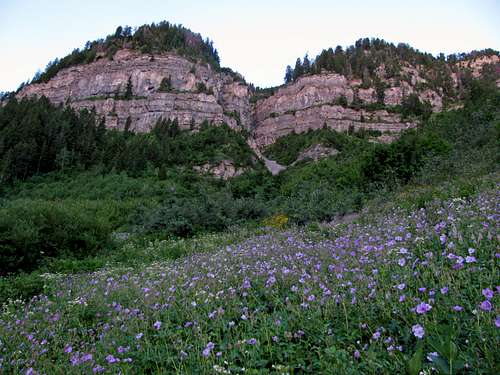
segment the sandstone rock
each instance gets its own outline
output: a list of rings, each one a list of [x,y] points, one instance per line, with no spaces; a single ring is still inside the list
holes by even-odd
[[[295,83],[280,88],[275,94],[268,98],[258,102],[256,106],[256,119],[258,123],[271,116],[281,115],[295,111],[302,110],[315,106],[332,103],[344,96],[349,104],[353,99],[353,90],[350,86],[348,81],[344,76],[337,74],[322,74],[316,75],[301,76]]]
[[[275,142],[278,138],[293,132],[300,133],[321,128],[326,125],[329,128],[338,131],[342,131],[366,129],[378,130],[382,132],[393,132],[397,133],[403,130],[416,126],[415,123],[407,122],[403,122],[399,115],[389,113],[384,110],[374,111],[356,110],[336,105],[326,105],[316,106],[297,111],[292,114],[285,114],[267,118],[258,122],[253,134],[259,147],[265,146]]]
[[[403,122],[399,115],[380,110],[378,111],[356,110],[338,105],[339,98],[345,97],[348,103],[351,103],[355,92],[362,103],[369,104],[376,102],[376,93],[374,88],[365,89],[358,87],[360,80],[347,80],[344,76],[337,74],[325,73],[300,77],[297,81],[281,88],[273,95],[256,103],[254,137],[259,148],[272,143],[277,139],[292,132],[300,133],[312,129],[318,129],[324,126],[339,131],[346,131],[351,128],[358,130],[363,128],[397,133],[404,129],[416,126],[413,122]],[[409,87],[404,85],[400,87],[392,87],[386,90],[386,105],[392,106],[400,104]],[[433,98],[437,104],[438,99]]]
[[[316,144],[311,146],[302,152],[300,154],[297,159],[292,165],[302,161],[307,160],[317,161],[324,158],[336,155],[340,152],[333,148],[327,147],[320,144]]]
[[[338,131],[370,129],[385,132],[387,141],[393,139],[401,130],[416,126],[415,123],[403,121],[399,115],[391,112],[349,108],[356,96],[364,107],[377,102],[377,93],[373,87],[363,88],[363,80],[328,72],[300,77],[293,83],[280,87],[274,94],[251,105],[250,101],[251,89],[238,77],[225,71],[216,71],[207,64],[198,63],[171,53],[156,55],[146,55],[130,49],[122,49],[117,52],[112,60],[102,56],[92,63],[63,69],[50,82],[28,85],[17,96],[45,95],[56,104],[66,103],[77,109],[94,107],[98,114],[105,117],[107,127],[122,129],[129,117],[134,131],[148,132],[159,118],[177,118],[181,127],[186,128],[208,121],[217,124],[225,122],[233,128],[249,130],[255,139],[253,148],[259,158],[265,161],[258,149],[291,132],[299,133],[325,126]],[[417,94],[421,101],[429,101],[434,111],[441,111],[443,107],[442,92],[429,89],[426,80],[427,75],[424,67],[403,62],[401,69],[402,77],[387,78],[386,67],[382,65],[374,72],[386,85],[384,92],[384,104],[389,107],[401,105],[404,98],[413,93]],[[480,57],[458,63],[458,68],[468,67],[474,76],[479,76],[486,65],[491,65],[500,70],[500,60],[497,55]],[[159,88],[163,78],[170,78],[172,90],[160,93]],[[121,99],[129,79],[132,84],[133,97],[128,100]],[[460,83],[459,74],[453,72],[452,79],[457,87]],[[339,105],[346,100],[348,107]],[[198,92],[201,87],[205,87],[204,92]]]
[[[398,139],[398,135],[396,134],[383,134],[377,137],[371,137],[369,138],[369,142],[376,143],[381,143],[386,144],[391,143]]]
[[[482,75],[483,68],[487,65],[493,65],[496,70],[500,75],[500,57],[496,55],[492,55],[488,56],[481,56],[471,59],[458,62],[457,64],[459,68],[466,68],[470,69],[473,77],[476,78]]]
[[[221,163],[215,165],[213,164],[207,163],[203,165],[193,167],[194,170],[203,173],[207,173],[213,175],[214,177],[226,180],[230,178],[236,177],[243,174],[247,170],[243,168],[239,168],[235,167],[234,163],[230,160],[225,159],[219,162]]]
[[[128,117],[131,117],[133,130],[144,132],[150,129],[160,117],[173,119],[178,118],[180,126],[186,128],[193,123],[197,125],[206,120],[215,123],[227,122],[233,128],[251,128],[251,111],[249,101],[249,91],[246,85],[236,81],[231,74],[215,72],[208,64],[195,63],[171,53],[156,55],[144,55],[136,51],[123,49],[117,52],[112,60],[102,58],[90,64],[74,66],[60,71],[50,82],[26,86],[18,95],[19,97],[44,95],[55,104],[68,103],[76,109],[86,108],[90,109],[94,107],[99,115],[105,116],[107,126],[123,128]],[[129,100],[116,99],[117,94],[124,94],[129,78],[132,84],[133,98]],[[165,78],[170,78],[172,89],[169,93],[159,92],[160,83]],[[200,94],[197,86],[202,83],[208,91]]]
[[[362,103],[369,104],[375,103],[377,100],[376,92],[374,88],[361,89],[360,87],[357,92],[358,97]]]

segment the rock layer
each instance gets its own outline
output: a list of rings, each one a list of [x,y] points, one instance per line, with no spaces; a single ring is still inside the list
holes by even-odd
[[[250,98],[252,90],[238,75],[225,70],[215,71],[210,65],[194,62],[174,54],[147,55],[128,49],[122,49],[117,52],[112,60],[103,57],[89,64],[75,66],[61,70],[56,76],[46,83],[28,85],[21,90],[19,97],[44,95],[57,104],[66,103],[77,109],[95,109],[97,113],[105,118],[107,127],[123,129],[129,118],[132,131],[148,132],[160,118],[171,119],[177,118],[182,128],[197,127],[203,120],[218,124],[225,122],[233,128],[249,130],[253,136],[254,151],[271,143],[277,139],[292,132],[298,133],[325,126],[338,131],[366,129],[377,130],[384,133],[380,141],[393,141],[403,129],[414,127],[416,123],[403,120],[399,114],[392,112],[391,108],[402,104],[404,98],[413,93],[423,101],[429,102],[435,112],[443,109],[443,88],[431,89],[428,81],[430,76],[423,66],[412,66],[403,61],[399,78],[388,78],[384,64],[375,69],[378,81],[383,83],[382,89],[365,85],[361,79],[349,79],[342,75],[327,72],[299,77],[296,81],[280,88],[271,96],[252,105]],[[489,56],[456,63],[457,72],[468,67],[474,77],[479,76],[485,66],[491,66],[499,72],[500,60],[497,56]],[[452,73],[453,85],[458,88],[460,84],[459,74]],[[171,82],[166,90],[159,91],[163,79]],[[382,102],[388,110],[372,110]],[[129,81],[132,89],[124,100]]]
[[[249,128],[251,123],[248,86],[239,81],[234,74],[216,72],[207,64],[196,63],[174,54],[146,55],[130,50],[123,49],[117,52],[112,60],[102,58],[90,64],[76,66],[61,70],[55,77],[46,83],[34,84],[25,87],[18,95],[19,97],[44,95],[55,104],[68,103],[75,109],[85,108],[90,109],[94,108],[99,115],[105,116],[107,126],[113,128],[123,128],[129,116],[131,121],[131,129],[142,132],[149,131],[159,118],[177,118],[181,127],[186,128],[193,125],[198,125],[205,120],[216,123],[226,122],[233,128]],[[160,85],[163,79],[169,79],[171,88],[166,92],[160,92]],[[123,99],[129,80],[131,84],[132,94],[127,100]]]
[[[257,144],[261,147],[272,143],[277,139],[292,132],[300,133],[312,129],[318,129],[324,126],[339,131],[357,130],[364,129],[378,130],[382,132],[397,133],[405,129],[415,127],[415,123],[402,121],[400,115],[381,110],[354,109],[347,106],[353,102],[356,94],[365,106],[374,102],[373,97],[375,90],[358,88],[359,81],[355,80],[349,81],[344,76],[336,74],[322,74],[301,77],[295,82],[279,89],[274,95],[257,103],[255,110],[256,124],[254,134]],[[395,105],[400,103],[400,99],[394,101]]]

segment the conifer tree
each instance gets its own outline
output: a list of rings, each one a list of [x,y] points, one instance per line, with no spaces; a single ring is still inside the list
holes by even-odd
[[[128,100],[132,99],[133,95],[133,86],[131,81],[131,77],[129,77],[127,82],[126,91],[124,97],[124,99]]]

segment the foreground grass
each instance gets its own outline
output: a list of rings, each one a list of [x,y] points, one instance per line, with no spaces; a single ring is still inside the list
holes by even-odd
[[[123,247],[123,264],[112,262],[102,270],[88,274],[68,275],[44,274],[44,294],[28,302],[14,301],[4,307],[0,320],[0,363],[5,373],[226,373],[412,373],[498,373],[499,318],[498,313],[499,277],[498,228],[500,199],[497,187],[464,199],[434,200],[418,210],[393,209],[377,215],[368,214],[357,223],[333,225],[322,229],[321,236],[302,230],[231,233],[210,238],[185,242],[179,255],[192,254],[173,261],[162,261],[173,246],[168,241],[130,242]]]

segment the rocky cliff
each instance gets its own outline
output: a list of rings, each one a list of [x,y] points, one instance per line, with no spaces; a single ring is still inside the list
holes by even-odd
[[[48,82],[28,85],[18,95],[19,97],[44,95],[55,103],[66,103],[77,109],[84,108],[90,109],[94,108],[98,114],[105,117],[107,128],[123,128],[130,116],[131,129],[140,132],[148,132],[159,118],[178,119],[180,126],[185,128],[198,125],[204,121],[219,123],[225,122],[234,128],[249,128],[251,124],[251,113],[248,98],[250,89],[233,74],[217,72],[208,64],[197,63],[171,53],[156,55],[142,54],[134,50],[122,49],[115,54],[112,60],[105,57],[89,64],[73,66],[62,70]],[[168,88],[161,91],[160,86],[163,80],[168,80]],[[131,86],[131,95],[124,97],[129,81]]]
[[[104,54],[96,56],[93,62],[69,67],[61,70],[47,82],[28,85],[18,93],[18,97],[44,95],[55,103],[68,104],[75,108],[95,109],[97,113],[105,118],[107,127],[123,129],[129,120],[131,130],[148,132],[160,118],[178,119],[180,126],[184,128],[194,128],[204,121],[220,124],[224,122],[233,128],[249,130],[253,137],[254,149],[263,147],[292,132],[301,132],[326,126],[337,131],[358,130],[376,130],[382,133],[381,141],[392,140],[403,130],[416,126],[416,122],[403,119],[399,110],[405,98],[413,94],[422,102],[428,102],[433,111],[441,111],[446,98],[446,90],[432,81],[436,74],[424,66],[401,61],[398,75],[388,74],[389,69],[382,63],[374,70],[368,84],[362,79],[326,71],[302,75],[290,83],[279,88],[269,97],[252,102],[253,88],[247,85],[241,77],[229,71],[218,69],[207,63],[196,62],[171,52],[145,54],[133,49],[121,48],[111,59]],[[448,78],[452,89],[460,88],[463,83],[463,72],[467,70],[474,77],[479,77],[486,66],[491,67],[496,75],[500,76],[500,59],[496,54],[460,61],[448,69],[453,72]]]
[[[318,129],[324,126],[340,131],[365,129],[378,130],[382,132],[396,133],[416,125],[415,123],[403,121],[400,115],[383,110],[354,109],[349,107],[357,96],[362,103],[367,105],[376,102],[373,88],[362,89],[360,80],[349,80],[344,76],[336,74],[321,74],[301,77],[296,81],[277,90],[275,94],[266,99],[257,102],[255,108],[256,125],[254,134],[258,145],[263,146],[273,143],[276,139],[292,132],[300,133],[312,129]],[[401,99],[395,99],[391,97],[391,105],[400,104]]]

